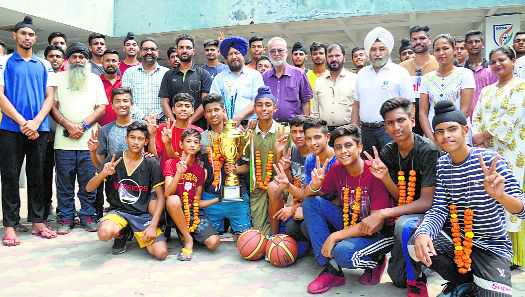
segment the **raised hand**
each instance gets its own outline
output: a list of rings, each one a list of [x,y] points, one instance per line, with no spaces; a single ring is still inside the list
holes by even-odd
[[[161,134],[162,142],[165,144],[171,144],[172,134],[173,129],[175,125],[175,122],[173,122],[169,118],[166,123],[166,128],[165,126],[161,132]]]
[[[290,183],[284,169],[282,168],[281,164],[278,164],[278,166],[274,164],[273,166],[276,173],[274,177],[274,181],[278,183],[280,187],[281,186],[288,186]]]
[[[146,122],[148,129],[148,131],[151,136],[155,136],[158,127],[157,123],[157,119],[156,119],[155,115],[149,115],[145,117],[144,118],[144,119]]]
[[[497,163],[500,158],[499,155],[495,157],[488,169],[481,154],[479,157],[481,167],[485,176],[484,181],[484,188],[487,193],[494,199],[498,199],[504,195],[505,178],[499,174],[496,170]]]
[[[364,151],[364,153],[366,157],[370,162],[371,160],[371,165],[370,170],[372,174],[373,175],[377,178],[383,181],[387,178],[388,174],[388,169],[387,167],[382,161],[379,157],[379,154],[375,146],[373,146],[373,150],[374,156],[372,157],[368,152]]]
[[[314,191],[320,188],[324,179],[326,172],[326,167],[327,167],[330,160],[327,158],[324,162],[322,167],[320,164],[320,160],[319,156],[316,156],[316,167],[312,170],[311,175],[311,179],[312,179],[311,183],[311,187]]]
[[[88,141],[88,147],[89,151],[94,152],[96,152],[98,147],[99,141],[99,130],[97,129],[92,129],[91,132],[91,136]]]
[[[223,31],[219,31],[217,35],[217,40],[218,38],[219,42],[221,42],[225,39],[225,35]]]
[[[291,148],[289,148],[286,153],[282,156],[278,163],[278,164],[282,166],[282,167],[285,171],[290,169],[291,167]]]
[[[288,143],[288,139],[289,135],[288,132],[287,134],[284,127],[278,127],[276,136],[275,151],[278,153],[283,153]]]
[[[183,154],[176,166],[176,174],[179,174],[177,175],[182,176],[187,170],[187,161],[189,157]]]
[[[104,164],[104,166],[101,172],[102,175],[105,176],[109,176],[115,174],[116,170],[116,167],[118,164],[122,159],[122,157],[116,160],[116,156],[117,155],[113,154],[111,161]]]

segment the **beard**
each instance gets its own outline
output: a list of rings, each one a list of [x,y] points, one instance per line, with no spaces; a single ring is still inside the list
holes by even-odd
[[[339,71],[342,67],[342,63],[339,63],[335,62],[337,63],[332,63],[328,64],[328,69],[331,71]]]
[[[157,57],[153,55],[149,54],[144,56],[143,57],[143,62],[145,62],[147,64],[155,64],[157,60]]]
[[[415,53],[424,53],[428,52],[429,48],[427,45],[420,45],[422,46],[414,47],[413,50]]]
[[[180,58],[179,59],[181,62],[188,63],[192,61],[192,56],[190,55],[182,55],[178,57]]]
[[[89,74],[91,70],[91,64],[87,63],[83,65],[79,64],[68,64],[68,71],[67,75],[68,81],[68,86],[71,90],[76,91],[81,91],[86,89],[87,85],[87,79]]]
[[[270,59],[271,64],[275,67],[283,65],[285,62],[285,60],[283,59],[279,60],[275,60],[271,58]]]
[[[370,59],[370,63],[374,66],[372,67],[380,68],[382,67],[388,62],[389,58],[390,57],[384,57],[382,58],[374,59]]]
[[[117,68],[113,66],[109,66],[111,67],[104,68],[105,73],[108,74],[113,74],[117,73]]]
[[[243,63],[240,61],[231,61],[233,62],[228,62],[228,65],[230,69],[230,71],[235,72],[237,72],[241,70],[243,66]]]

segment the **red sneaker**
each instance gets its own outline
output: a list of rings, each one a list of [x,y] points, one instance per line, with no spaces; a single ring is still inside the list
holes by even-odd
[[[386,267],[386,255],[381,262],[375,268],[371,269],[365,269],[364,273],[360,276],[359,281],[360,284],[365,285],[376,285],[380,282],[381,278],[382,275]]]
[[[320,294],[326,292],[332,288],[335,287],[341,286],[345,284],[345,277],[343,276],[333,274],[329,272],[324,271],[319,275],[308,285],[307,289],[308,293],[313,294]]]
[[[428,294],[426,280],[422,279],[417,279],[419,280],[407,280],[407,297],[428,297]]]

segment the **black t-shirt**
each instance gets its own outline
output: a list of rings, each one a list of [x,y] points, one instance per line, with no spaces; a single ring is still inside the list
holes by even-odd
[[[148,205],[155,188],[162,185],[164,181],[161,171],[159,162],[156,158],[150,157],[143,157],[142,161],[133,172],[128,175],[124,160],[121,160],[116,167],[116,172],[113,176],[108,176],[106,183],[107,198],[111,208],[133,214],[141,214],[148,213]],[[116,154],[117,158],[123,155],[123,151]],[[109,157],[105,162],[111,161]]]
[[[436,180],[436,164],[440,154],[440,150],[428,139],[414,133],[414,146],[411,152],[404,158],[399,153],[398,145],[394,142],[390,142],[381,150],[380,157],[381,159],[388,168],[390,176],[397,185],[398,170],[403,170],[408,180],[409,172],[412,169],[416,171],[416,194],[414,199],[418,199],[420,197],[421,187],[431,187],[435,186]]]

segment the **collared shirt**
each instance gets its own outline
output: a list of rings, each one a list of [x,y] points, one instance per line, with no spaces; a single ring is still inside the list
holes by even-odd
[[[117,117],[115,112],[113,111],[112,104],[112,90],[121,87],[122,83],[121,78],[119,75],[116,76],[114,84],[104,76],[106,75],[101,75],[100,77],[103,84],[107,99],[107,101],[106,110],[104,115],[99,121],[99,125],[103,126],[111,122],[115,121]]]
[[[277,110],[274,114],[274,118],[279,121],[288,121],[295,116],[304,114],[303,107],[313,97],[313,93],[307,78],[303,70],[299,68],[286,64],[283,75],[279,78],[277,78],[274,68],[264,73],[263,76],[264,83],[271,89],[272,93],[277,99]]]
[[[0,57],[0,86],[4,86],[4,94],[7,99],[20,114],[27,120],[34,119],[41,110],[46,97],[46,88],[52,86],[56,86],[55,74],[49,62],[34,55],[26,61],[16,51],[12,54]],[[0,125],[0,129],[15,132],[20,132],[20,127],[14,120],[9,117],[4,115]],[[48,115],[42,122],[38,130],[45,132],[50,131]]]
[[[77,91],[69,89],[68,71],[57,73],[57,81],[56,100],[60,111],[66,119],[77,123],[81,122],[92,113],[97,106],[106,105],[108,101],[107,100],[103,85],[100,77],[90,73],[86,78],[86,84],[85,89]],[[54,144],[54,149],[69,150],[88,150],[87,144],[91,135],[92,127],[83,133],[79,139],[72,139],[63,135],[64,127],[60,125],[57,125]]]
[[[216,75],[230,68],[225,64],[221,63],[220,63],[215,66],[216,67],[211,67],[206,64],[200,65],[200,67],[207,71],[209,73],[212,80],[216,77]]]
[[[120,76],[121,75],[123,75],[127,69],[132,68],[130,67],[136,66],[140,64],[140,62],[136,64],[132,65],[127,64],[123,61],[121,61],[119,65]]]
[[[179,67],[169,70],[164,76],[161,83],[159,93],[159,98],[168,98],[169,100],[170,106],[173,106],[173,96],[179,93],[189,93],[193,98],[193,106],[195,110],[202,104],[202,93],[209,93],[212,81],[208,72],[197,65],[193,64],[191,68],[186,71],[185,73],[181,71]]]
[[[259,124],[256,125],[255,132],[256,134],[260,134],[263,139],[266,138],[267,135],[272,134],[276,134],[277,128],[280,125],[274,120],[272,120],[272,125],[268,131],[264,132],[260,129]]]
[[[377,73],[371,65],[366,66],[359,71],[357,75],[356,92],[356,100],[359,101],[359,117],[362,122],[370,123],[383,121],[379,112],[382,104],[387,100],[396,97],[402,97],[414,101],[414,93],[412,90],[412,81],[407,70],[389,60]]]
[[[313,91],[315,88],[316,80],[320,77],[330,72],[327,70],[326,69],[323,73],[317,74],[312,70],[308,70],[308,71],[306,74],[307,77],[311,88]]]
[[[146,72],[144,69],[142,64],[128,68],[122,78],[122,86],[131,88],[134,101],[133,114],[133,118],[139,120],[143,118],[144,116],[152,114],[157,115],[162,112],[161,101],[159,94],[160,85],[165,73],[170,69],[156,64],[156,69],[152,72]]]
[[[474,78],[476,87],[472,99],[470,108],[467,116],[471,116],[477,105],[481,91],[485,87],[498,81],[497,77],[488,67],[488,62],[483,58],[481,65],[476,68],[471,65],[469,60],[466,61],[464,67],[469,69],[474,72]]]
[[[229,117],[231,117],[231,112],[233,109],[233,117],[237,116],[242,111],[250,105],[252,105],[257,94],[258,88],[264,85],[262,75],[257,71],[244,66],[239,73],[232,72],[229,68],[217,75],[213,81],[211,86],[210,93],[220,94],[224,99],[226,109]],[[245,119],[255,119],[254,114]]]
[[[318,78],[314,90],[314,113],[327,122],[328,126],[338,126],[350,123],[351,121],[351,117],[352,105],[355,99],[355,93],[356,79],[357,75],[343,68],[334,82],[331,77],[330,72],[327,72]]]

